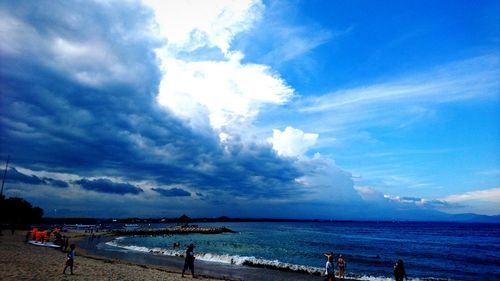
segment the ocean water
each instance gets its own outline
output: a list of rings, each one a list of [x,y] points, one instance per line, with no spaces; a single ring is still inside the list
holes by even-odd
[[[336,256],[341,253],[346,261],[347,276],[362,280],[392,280],[392,268],[397,259],[403,259],[410,280],[500,280],[500,224],[444,223],[402,222],[270,222],[253,222],[251,223],[224,223],[198,224],[202,226],[226,226],[239,233],[208,235],[196,234],[164,236],[141,236],[119,237],[106,243],[107,245],[127,250],[174,256],[183,254],[185,245],[194,243],[197,259],[221,263],[230,263],[244,266],[265,267],[281,270],[303,272],[307,274],[318,274],[322,272],[325,262],[323,253],[332,251]],[[182,248],[173,250],[173,242],[180,242]]]

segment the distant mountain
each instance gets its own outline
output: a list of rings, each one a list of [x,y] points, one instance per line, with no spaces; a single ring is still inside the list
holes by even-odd
[[[460,214],[450,215],[453,219],[454,221],[467,222],[473,222],[492,223],[500,223],[500,215],[493,216],[481,215],[470,213],[466,213],[464,214]]]

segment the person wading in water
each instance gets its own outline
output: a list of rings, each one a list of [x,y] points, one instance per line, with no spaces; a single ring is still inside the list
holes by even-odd
[[[191,269],[192,277],[195,278],[194,269],[194,262],[195,258],[193,250],[194,250],[194,246],[195,245],[191,244],[187,247],[185,255],[185,261],[182,273],[182,277],[184,277],[185,270],[186,271],[189,267],[190,271]]]
[[[339,255],[338,259],[337,260],[337,266],[339,270],[339,277],[340,279],[344,279],[345,277],[345,266],[346,264],[344,259],[342,255]]]

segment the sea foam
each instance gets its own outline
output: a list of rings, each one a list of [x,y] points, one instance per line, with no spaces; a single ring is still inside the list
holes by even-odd
[[[227,264],[231,264],[274,269],[285,271],[305,273],[316,275],[321,275],[323,270],[321,268],[287,263],[276,260],[270,260],[262,259],[251,256],[243,256],[223,254],[207,253],[195,253],[195,257],[199,260]],[[175,250],[160,248],[151,248],[140,246],[128,245],[124,245],[117,243],[119,241],[113,240],[105,243],[106,245],[134,251],[171,256],[184,256],[184,251],[180,250]]]
[[[251,256],[243,256],[223,254],[207,253],[195,253],[195,257],[199,260],[225,264],[231,264],[262,268],[266,268],[283,271],[308,274],[321,276],[325,270],[322,268],[294,264],[278,261],[280,260],[270,260],[258,258]],[[141,246],[129,245],[123,245],[119,243],[124,237],[119,237],[114,240],[105,243],[106,245],[120,248],[132,251],[149,253],[170,256],[176,256],[180,257],[184,256],[184,251],[160,248],[157,247],[151,248]],[[347,273],[346,277],[364,281],[389,281],[394,280],[390,277],[352,274]],[[430,278],[412,278],[409,280],[416,281],[445,280],[450,281],[453,279],[443,279],[428,277]]]

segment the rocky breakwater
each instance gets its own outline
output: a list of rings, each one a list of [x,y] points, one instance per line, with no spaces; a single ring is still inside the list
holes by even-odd
[[[126,235],[162,235],[185,234],[191,234],[195,233],[202,234],[210,234],[233,233],[237,233],[229,228],[223,227],[209,227],[187,226],[182,227],[178,226],[177,227],[161,228],[147,228],[125,229],[120,229],[112,230],[113,234],[121,236]]]

